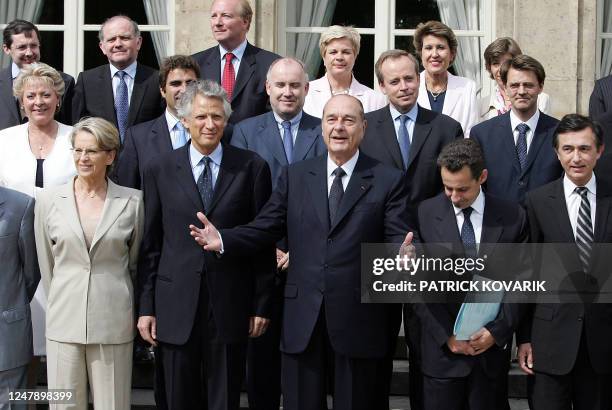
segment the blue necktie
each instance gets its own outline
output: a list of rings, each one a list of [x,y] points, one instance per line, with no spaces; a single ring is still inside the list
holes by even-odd
[[[477,255],[475,233],[474,228],[470,219],[471,214],[473,210],[473,207],[468,207],[462,210],[464,217],[464,221],[462,225],[461,232],[461,239],[464,246],[465,253],[467,257],[476,257]]]
[[[290,121],[283,121],[281,125],[282,125],[283,129],[283,144],[288,164],[292,164],[293,148],[293,139],[291,129],[291,125]]]
[[[210,157],[204,156],[200,162],[204,164],[204,168],[198,179],[197,184],[198,190],[200,194],[204,208],[206,214],[209,210],[210,206],[212,202],[213,192],[212,177],[212,173],[210,165]]]
[[[406,115],[402,114],[400,117],[400,124],[398,132],[398,139],[400,150],[402,157],[404,168],[405,171],[408,166],[409,155],[410,151],[410,140],[408,131],[407,126],[407,122],[411,119]]]
[[[527,133],[529,129],[528,125],[524,123],[520,123],[516,128],[519,133],[516,144],[517,155],[519,160],[520,165],[522,171],[525,167],[527,162]]]
[[[176,141],[173,145],[173,149],[177,149],[185,145],[187,141],[187,132],[185,128],[181,122],[180,121],[176,123],[175,128],[178,131]]]
[[[115,75],[119,77],[119,82],[116,89],[115,96],[115,107],[117,119],[118,127],[120,135],[121,142],[123,142],[127,123],[129,110],[128,89],[127,84],[125,81],[125,77],[127,74],[123,71],[118,71]]]

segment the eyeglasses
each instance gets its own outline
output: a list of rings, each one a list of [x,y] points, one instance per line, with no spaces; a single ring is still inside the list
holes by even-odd
[[[83,157],[90,158],[94,156],[95,156],[101,152],[107,152],[111,150],[99,149],[87,149],[75,148],[71,148],[71,150],[75,159],[79,159]]]

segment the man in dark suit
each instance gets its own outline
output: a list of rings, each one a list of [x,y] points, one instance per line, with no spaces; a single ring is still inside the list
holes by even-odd
[[[496,319],[486,323],[467,340],[458,340],[452,329],[462,304],[448,303],[431,303],[415,305],[415,309],[421,320],[422,326],[421,342],[422,368],[424,376],[424,409],[429,410],[437,409],[476,410],[502,409],[508,406],[506,389],[510,358],[510,350],[514,329],[518,325],[521,311],[518,305],[501,303]],[[487,256],[491,257],[490,243],[519,243],[527,241],[527,223],[525,211],[516,203],[498,199],[482,191],[481,186],[487,179],[487,171],[481,149],[474,140],[464,139],[455,141],[444,147],[437,161],[444,186],[444,192],[421,203],[418,212],[418,221],[420,240],[425,243],[458,245],[460,257],[476,257],[483,252],[479,244],[487,244]],[[500,262],[488,260],[488,264]]]
[[[83,72],[79,74],[75,88],[72,111],[72,122],[75,123],[85,116],[96,116],[104,118],[117,126],[123,144],[126,129],[132,125],[151,120],[159,116],[163,111],[163,105],[159,91],[158,74],[154,69],[137,63],[138,52],[142,42],[138,25],[127,16],[120,15],[109,18],[103,23],[99,32],[99,46],[102,52],[108,59],[109,63]]]
[[[275,270],[274,247],[262,247],[262,252],[252,258],[235,259],[221,258],[203,251],[185,232],[187,225],[197,222],[196,212],[201,209],[218,225],[228,228],[251,221],[269,197],[271,186],[269,169],[265,161],[252,152],[219,144],[231,109],[222,88],[214,82],[198,80],[188,86],[180,101],[178,111],[191,136],[191,144],[161,155],[146,168],[144,181],[145,211],[145,233],[139,265],[139,313],[138,328],[144,340],[159,346],[157,360],[161,360],[166,397],[165,404],[169,410],[214,409],[238,409],[241,385],[245,370],[246,341],[249,335],[255,337],[265,332],[269,308],[265,295],[270,292]]]
[[[596,119],[602,115],[612,111],[612,74],[595,81],[594,88],[590,97],[589,104],[589,115],[592,119]]]
[[[489,174],[485,188],[489,194],[505,199],[523,203],[527,192],[557,178],[563,173],[552,146],[553,132],[559,121],[537,110],[537,99],[544,86],[545,74],[544,68],[537,60],[525,55],[519,55],[501,65],[500,74],[511,102],[511,110],[507,113],[483,122],[473,127],[469,136],[479,142],[483,150]]]
[[[376,63],[375,70],[381,91],[389,98],[389,105],[366,115],[368,126],[361,148],[364,153],[388,165],[404,171],[408,185],[410,217],[414,218],[420,202],[435,195],[441,191],[442,183],[436,167],[436,159],[444,145],[463,136],[461,125],[453,119],[443,114],[439,114],[419,106],[417,102],[419,87],[418,63],[412,55],[403,50],[390,50],[381,54]],[[405,333],[409,351],[410,370],[409,375],[411,409],[422,410],[422,376],[420,372],[419,338],[420,328],[417,318],[407,304],[404,310]],[[402,317],[397,317],[397,328],[394,332],[396,337]],[[392,366],[392,356],[388,366]]]
[[[211,7],[211,17],[210,22],[213,35],[218,45],[192,55],[200,66],[202,78],[214,80],[222,85],[228,94],[232,107],[233,112],[229,120],[231,126],[243,120],[269,111],[269,102],[265,87],[266,73],[271,63],[280,56],[252,45],[247,41],[246,36],[251,24],[253,13],[248,0],[215,0]]]
[[[231,144],[237,147],[252,150],[266,160],[271,169],[273,189],[280,176],[282,168],[293,163],[324,154],[327,150],[321,134],[321,120],[303,112],[304,101],[308,91],[308,77],[304,70],[303,63],[293,58],[288,57],[276,60],[271,64],[267,75],[266,88],[273,111],[240,122],[234,128]],[[279,348],[283,298],[282,291],[286,279],[285,275],[289,257],[286,240],[281,240],[277,245],[277,263],[279,271],[270,325],[262,337],[249,340],[247,375],[247,384],[249,396],[249,407],[254,410],[263,409],[278,409],[280,405],[280,352]]]
[[[0,111],[0,130],[23,123],[19,105],[13,93],[13,81],[20,73],[22,66],[40,62],[40,36],[37,26],[25,20],[15,20],[7,24],[3,31],[3,49],[6,55],[10,56],[12,60],[11,65],[0,71],[0,98],[4,106]],[[64,93],[61,100],[60,109],[55,116],[56,120],[65,124],[70,124],[71,106],[75,83],[73,77],[60,71],[62,77],[64,81]]]
[[[160,92],[166,103],[166,111],[156,119],[135,125],[127,129],[123,148],[115,170],[115,179],[118,184],[141,190],[144,169],[150,160],[158,155],[180,148],[188,142],[189,134],[180,121],[177,111],[177,104],[188,84],[200,78],[199,67],[190,56],[176,55],[165,58],[161,65],[159,75],[159,86]]]
[[[401,307],[390,304],[360,304],[361,243],[382,242],[410,244],[413,233],[407,233],[406,185],[401,172],[368,157],[358,149],[366,127],[362,105],[355,97],[337,94],[328,101],[323,112],[322,129],[329,154],[293,164],[283,169],[276,188],[268,202],[254,221],[248,225],[219,232],[201,212],[197,215],[204,224],[203,230],[191,225],[192,234],[205,250],[221,252],[221,259],[241,259],[248,254],[256,254],[262,246],[274,243],[286,235],[291,256],[284,293],[285,298],[281,338],[283,394],[283,409],[326,409],[326,356],[331,352],[333,356],[334,390],[334,410],[380,409],[388,399],[386,392],[377,385],[372,388],[372,381],[382,377],[386,370],[385,359],[389,355],[391,319]]]
[[[587,409],[594,410],[610,409],[612,405],[612,352],[612,308],[609,303],[580,303],[536,304],[527,318],[527,326],[521,326],[521,331],[516,335],[519,346],[518,358],[521,368],[527,373],[535,376],[531,383],[531,407],[535,410]],[[592,244],[612,242],[612,190],[592,171],[604,150],[601,127],[586,117],[575,114],[567,114],[560,122],[554,137],[554,147],[565,172],[564,176],[528,194],[526,204],[529,220],[531,239],[533,243],[562,243],[575,244],[574,253],[564,248],[562,263],[567,272],[581,272],[576,279],[585,279],[599,271],[594,255],[598,251]],[[609,266],[604,266],[604,271],[608,277]]]

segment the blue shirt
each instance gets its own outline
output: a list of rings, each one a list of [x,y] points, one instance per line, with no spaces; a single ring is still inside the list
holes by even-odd
[[[192,167],[192,171],[196,185],[200,176],[204,169],[204,165],[201,161],[205,154],[200,153],[191,143],[190,145],[189,151],[190,157],[190,162]],[[221,142],[219,143],[213,152],[208,156],[210,159],[210,166],[212,174],[212,185],[214,189],[219,172],[223,151]]]

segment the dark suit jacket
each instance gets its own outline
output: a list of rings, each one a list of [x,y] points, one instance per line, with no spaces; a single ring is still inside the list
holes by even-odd
[[[79,74],[75,88],[72,106],[72,125],[85,116],[94,116],[103,118],[118,126],[114,104],[114,99],[109,65],[106,64],[83,72]],[[127,127],[157,118],[163,111],[166,103],[162,102],[159,86],[158,71],[138,63],[130,102]]]
[[[153,120],[138,124],[126,130],[124,144],[115,169],[113,180],[120,185],[130,187],[141,190],[144,171],[149,161],[160,154],[169,152],[173,149],[164,112],[162,115]]]
[[[549,304],[541,303],[536,305],[526,319],[527,326],[521,326],[521,331],[517,335],[517,343],[531,342],[533,353],[535,370],[556,375],[563,375],[569,373],[575,364],[581,337],[586,336],[586,344],[591,365],[596,372],[602,374],[612,374],[612,368],[612,304],[575,304],[571,303]],[[526,204],[530,225],[531,243],[575,243],[575,238],[572,230],[564,194],[562,179],[558,179],[531,192],[527,196]],[[605,243],[612,242],[612,190],[598,179],[597,184],[596,214],[594,224],[594,242]],[[564,265],[571,273],[581,266],[576,247],[576,253],[565,252],[562,256]]]
[[[18,104],[13,94],[12,67],[10,65],[0,71],[0,99],[2,102],[0,105],[0,129],[2,129],[21,124],[22,122]],[[71,124],[71,109],[73,96],[74,92],[75,82],[73,77],[63,72],[59,72],[64,81],[64,93],[62,97],[62,101],[60,111],[55,115],[55,119],[60,122],[66,124]]]
[[[282,167],[288,165],[281,135],[272,111],[242,121],[234,127],[231,145],[241,148],[248,149],[257,153],[266,160],[271,169],[273,188],[280,176]],[[324,154],[327,150],[323,138],[321,128],[321,120],[303,112],[299,126],[293,152],[293,162],[297,162]]]
[[[608,186],[612,186],[612,111],[599,115],[596,119],[602,127],[603,133],[604,151],[596,165],[595,170],[598,180],[604,180]]]
[[[296,163],[284,168],[271,198],[254,221],[246,226],[221,231],[225,252],[223,258],[243,258],[247,254],[254,254],[265,244],[270,245],[287,235],[291,257],[286,284],[281,339],[281,350],[287,353],[301,353],[307,347],[321,308],[324,303],[327,329],[333,350],[349,357],[364,358],[381,358],[386,356],[391,345],[390,338],[391,317],[396,317],[401,306],[389,304],[360,304],[361,243],[401,243],[408,231],[406,205],[406,188],[402,173],[360,153],[355,169],[343,197],[334,224],[330,226],[328,211],[328,199],[326,155]]]
[[[509,354],[513,333],[519,322],[523,310],[517,304],[503,304],[497,318],[484,326],[493,334],[496,344],[480,355],[475,357],[452,354],[446,344],[452,335],[454,323],[461,305],[457,303],[429,303],[413,305],[421,320],[422,326],[421,348],[422,352],[422,368],[424,373],[435,378],[462,377],[469,375],[475,362],[480,360],[485,372],[491,375],[508,370]],[[526,213],[518,204],[498,199],[489,195],[485,195],[485,206],[481,239],[481,244],[504,243],[519,243],[526,242],[528,233]],[[452,204],[445,194],[441,193],[435,197],[422,202],[418,210],[419,235],[421,242],[439,244],[443,243],[456,244],[462,249],[462,244]],[[486,256],[491,257],[490,248]]]
[[[590,97],[589,104],[589,114],[591,118],[595,119],[601,115],[606,113],[612,110],[612,74],[595,81],[594,88]]]
[[[265,89],[266,74],[271,63],[280,56],[247,43],[245,51],[236,77],[236,81],[231,102],[233,112],[229,119],[229,124],[235,124],[243,120],[266,112],[270,110],[269,99]],[[209,79],[221,83],[221,58],[218,45],[192,55],[200,67],[202,79]]]
[[[502,199],[524,203],[526,193],[561,176],[563,171],[552,145],[553,136],[558,120],[540,112],[540,117],[528,153],[526,169],[521,170],[510,122],[510,112],[483,122],[473,127],[470,133],[470,137],[478,141],[483,151],[488,171],[488,177],[485,187],[487,193]]]
[[[409,189],[409,202],[412,213],[416,215],[416,208],[420,202],[437,194],[442,190],[442,183],[436,162],[438,156],[443,146],[455,139],[464,137],[461,126],[457,121],[445,115],[436,113],[419,106],[413,133],[407,171],[404,167],[392,117],[388,105],[380,109],[366,114],[367,126],[365,136],[360,147],[364,153],[386,164],[405,171]]]
[[[205,252],[195,243],[186,230],[190,224],[200,225],[195,213],[204,209],[193,175],[189,157],[190,143],[181,148],[161,155],[146,167],[144,182],[145,214],[145,229],[138,272],[139,315],[156,315],[158,339],[163,342],[181,345],[187,341],[193,326],[200,297],[207,297],[210,302],[200,301],[210,306],[220,340],[225,343],[245,341],[248,335],[249,317],[254,315],[268,317],[269,308],[264,293],[271,291],[276,266],[273,246],[265,247],[253,258],[218,258],[213,252]],[[216,226],[228,228],[251,221],[267,200],[271,190],[270,173],[266,162],[254,153],[229,146],[224,146],[222,160],[208,217]],[[206,280],[209,295],[200,295],[201,280]]]

